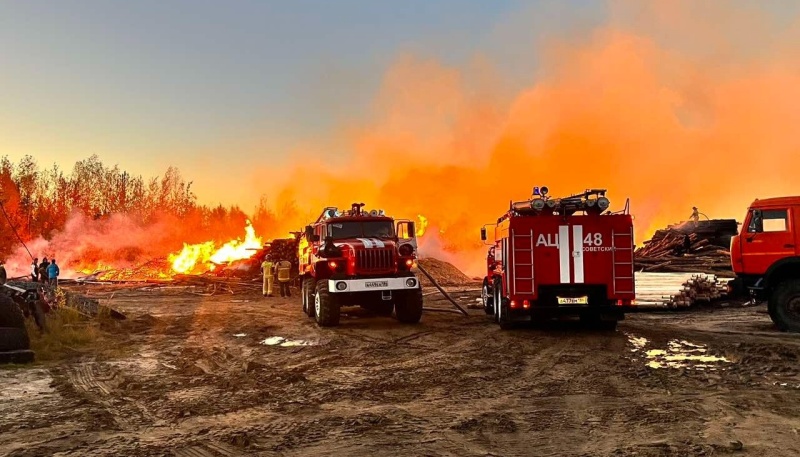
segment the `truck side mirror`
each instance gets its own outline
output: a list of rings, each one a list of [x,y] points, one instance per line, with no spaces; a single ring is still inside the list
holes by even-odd
[[[310,225],[309,225],[305,227],[305,235],[306,239],[310,242],[314,242],[319,241],[320,237],[314,233],[314,227]]]
[[[485,227],[482,227],[481,230],[481,239],[482,241],[486,241],[487,239],[487,232]]]

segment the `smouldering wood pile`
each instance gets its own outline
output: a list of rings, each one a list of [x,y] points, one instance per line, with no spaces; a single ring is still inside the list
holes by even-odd
[[[646,241],[643,246],[635,251],[635,260],[637,271],[652,272],[692,272],[714,274],[722,276],[732,276],[730,260],[729,244],[731,235],[735,233],[736,225],[735,221],[702,221],[698,224],[688,223],[678,224],[656,232],[651,240]]]

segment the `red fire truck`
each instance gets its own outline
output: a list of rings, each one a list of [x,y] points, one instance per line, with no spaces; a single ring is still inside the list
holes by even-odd
[[[407,220],[395,220],[378,210],[366,211],[363,203],[354,203],[349,211],[340,211],[334,207],[327,207],[313,224],[307,226],[299,244],[299,270],[302,280],[302,299],[304,312],[321,326],[334,326],[339,324],[341,306],[360,306],[382,315],[391,315],[393,311],[401,323],[416,323],[421,319],[423,299],[420,283],[412,271],[416,258],[417,245],[414,222]]]
[[[575,316],[604,329],[614,329],[625,313],[635,308],[635,294],[633,252],[633,225],[627,201],[624,210],[613,213],[608,210],[610,203],[605,196],[606,189],[593,189],[563,198],[550,198],[546,187],[536,187],[530,200],[511,203],[508,211],[494,225],[494,239],[487,256],[487,274],[483,281],[483,303],[485,311],[505,329],[518,323],[563,316]],[[481,230],[481,238],[486,242],[487,230],[485,225]]]

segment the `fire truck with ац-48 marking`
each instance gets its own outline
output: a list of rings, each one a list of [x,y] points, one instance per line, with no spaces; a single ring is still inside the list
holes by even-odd
[[[299,272],[302,278],[302,299],[304,313],[315,319],[319,326],[334,326],[339,324],[341,306],[360,306],[381,315],[389,316],[393,312],[401,323],[416,323],[421,319],[423,301],[420,282],[412,271],[416,258],[417,243],[414,222],[407,220],[395,220],[378,210],[366,211],[363,203],[352,204],[351,210],[341,211],[334,207],[325,208],[314,224],[307,226],[299,244]]]
[[[633,224],[628,201],[622,211],[611,214],[605,189],[594,189],[564,198],[550,198],[546,187],[535,187],[531,199],[510,204],[509,210],[494,225],[494,239],[487,256],[487,274],[483,281],[482,298],[484,308],[504,329],[512,327],[517,323],[564,316],[572,316],[605,329],[614,329],[625,313],[635,308]],[[487,232],[485,225],[481,230],[481,238],[486,242]]]

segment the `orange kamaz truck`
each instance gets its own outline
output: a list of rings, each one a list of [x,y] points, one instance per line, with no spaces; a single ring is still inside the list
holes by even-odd
[[[756,199],[750,206],[739,234],[731,239],[731,264],[737,278],[730,282],[730,288],[733,293],[749,292],[754,298],[768,301],[769,316],[781,331],[800,332],[800,196]]]

